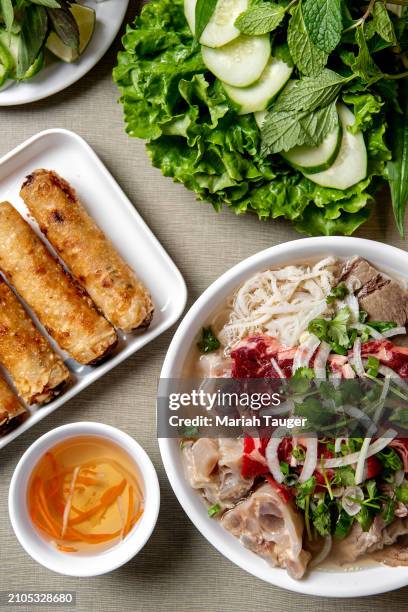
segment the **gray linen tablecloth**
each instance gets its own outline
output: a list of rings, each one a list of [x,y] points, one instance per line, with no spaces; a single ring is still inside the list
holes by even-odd
[[[160,458],[155,429],[155,395],[162,362],[173,333],[173,328],[18,439],[1,452],[0,505],[0,590],[49,591],[71,590],[77,592],[77,609],[83,612],[124,610],[240,612],[261,611],[328,611],[333,609],[343,612],[408,609],[408,589],[376,597],[354,600],[331,600],[298,595],[270,586],[247,574],[220,555],[198,532],[181,509],[168,483]],[[42,434],[54,427],[79,420],[95,420],[118,426],[136,438],[151,456],[159,475],[162,494],[161,512],[156,530],[143,551],[130,563],[109,575],[90,579],[68,578],[51,573],[34,562],[22,549],[13,534],[8,516],[7,497],[10,478],[17,462],[24,450]],[[151,167],[142,142],[128,138],[124,132],[121,109],[117,103],[118,93],[110,77],[120,44],[118,39],[99,65],[75,85],[47,100],[23,107],[0,109],[0,156],[38,131],[55,126],[74,130],[87,140],[107,166],[180,269],[188,286],[190,304],[221,274],[244,258],[270,246],[299,238],[288,223],[261,222],[250,216],[237,217],[227,210],[217,215],[209,205],[195,202],[191,193],[161,176],[159,171]],[[407,243],[397,235],[388,204],[380,204],[359,235],[405,248]],[[139,3],[131,0],[127,21],[133,19]]]

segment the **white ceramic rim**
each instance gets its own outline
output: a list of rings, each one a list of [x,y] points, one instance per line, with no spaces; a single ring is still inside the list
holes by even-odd
[[[208,518],[205,506],[197,494],[190,488],[182,473],[177,440],[161,438],[159,444],[162,460],[170,483],[181,505],[190,519],[206,539],[222,554],[245,571],[269,583],[298,593],[328,597],[355,597],[379,594],[403,587],[408,585],[408,568],[393,568],[380,565],[353,572],[335,572],[311,571],[304,580],[296,581],[289,577],[285,570],[269,567],[266,562],[239,544],[238,540],[228,533],[216,522]],[[255,272],[270,267],[332,254],[342,258],[356,254],[365,257],[386,271],[407,278],[408,253],[395,247],[364,239],[344,237],[319,237],[301,239],[275,246],[251,256],[229,270],[208,287],[187,313],[176,331],[165,358],[161,374],[163,379],[180,377],[187,352],[202,326],[206,323],[211,313],[221,303],[246,279]]]
[[[55,428],[41,437],[29,447],[18,462],[11,480],[9,492],[9,516],[16,536],[22,546],[33,559],[50,570],[67,576],[88,577],[104,574],[114,570],[131,560],[143,547],[151,536],[157,521],[160,505],[160,490],[157,475],[153,464],[144,449],[131,436],[112,426],[94,422],[78,422]],[[123,541],[102,553],[94,555],[69,555],[53,548],[41,535],[33,525],[28,514],[27,501],[27,487],[33,467],[45,452],[67,438],[85,435],[104,437],[116,443],[128,453],[139,469],[144,489],[144,513],[130,533]]]

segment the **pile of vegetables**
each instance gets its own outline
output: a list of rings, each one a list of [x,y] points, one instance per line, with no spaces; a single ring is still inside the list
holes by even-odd
[[[397,225],[402,234],[408,191],[408,108],[407,104],[408,84],[408,3],[404,0],[390,6],[381,0],[361,1],[337,0],[151,0],[123,37],[124,51],[120,52],[114,78],[121,92],[127,130],[130,136],[146,139],[151,162],[168,176],[195,192],[200,200],[210,201],[217,211],[225,204],[238,214],[254,212],[262,219],[284,217],[292,221],[298,231],[313,235],[351,234],[368,218],[377,190],[389,182]]]
[[[61,59],[68,62],[75,61],[83,51],[92,35],[95,18],[95,10],[75,4],[70,0],[0,0],[0,88],[13,81],[21,81],[29,79],[36,75],[42,68],[44,64],[44,51],[46,47]],[[80,31],[79,23],[83,27]]]

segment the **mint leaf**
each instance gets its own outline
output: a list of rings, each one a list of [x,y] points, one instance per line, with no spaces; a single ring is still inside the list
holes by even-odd
[[[263,3],[252,7],[251,7],[240,15],[235,22],[235,26],[244,34],[249,35],[262,35],[273,31],[280,25],[285,15],[285,8],[274,3]]]
[[[195,36],[196,40],[200,40],[202,34],[207,25],[211,18],[215,10],[218,0],[198,0],[195,9]]]
[[[329,54],[336,48],[340,41],[343,27],[342,20],[341,0],[306,0],[303,10],[304,21],[311,40],[318,49]]]
[[[315,46],[311,38],[308,30],[305,24],[303,12],[302,2],[300,2],[294,9],[288,28],[287,39],[291,55],[300,72],[308,76],[317,76],[323,69],[327,62],[328,54]]]
[[[373,60],[368,47],[364,29],[364,25],[356,29],[356,42],[359,47],[359,53],[352,63],[351,67],[355,75],[359,76],[364,82],[371,84],[382,78],[382,72]]]
[[[273,107],[273,111],[312,111],[322,106],[326,106],[336,99],[343,85],[349,81],[351,77],[344,77],[329,69],[325,69],[321,73],[318,78],[308,77],[303,78],[286,86]]]
[[[372,16],[373,18],[367,26],[368,34],[368,38],[376,32],[384,41],[395,45],[397,44],[397,40],[394,26],[387,9],[382,1],[377,1],[374,6]]]
[[[338,116],[335,101],[333,103],[321,109],[313,111],[289,112],[282,111],[278,112],[271,111],[267,116],[262,128],[262,147],[261,152],[264,156],[271,154],[289,150],[296,146],[318,146],[323,140],[336,126],[338,122]]]

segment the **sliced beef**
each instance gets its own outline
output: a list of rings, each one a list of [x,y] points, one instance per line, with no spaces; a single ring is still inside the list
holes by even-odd
[[[370,281],[374,279],[379,275],[379,271],[376,269],[363,258],[356,256],[346,262],[342,271],[340,279],[340,282],[345,282],[355,291],[361,288]]]
[[[273,566],[285,568],[293,578],[300,579],[304,574],[311,557],[310,553],[302,549],[302,540],[304,525],[302,517],[295,507],[293,500],[285,503],[278,493],[268,482],[258,488],[248,499],[241,502],[224,514],[221,522],[224,527],[240,540],[243,545],[262,557]]]
[[[405,325],[408,319],[408,292],[399,283],[380,272],[364,259],[359,256],[347,261],[343,269],[340,280],[346,282],[351,289],[356,293],[361,308],[367,312],[370,320],[385,321],[392,321],[400,326]]]
[[[338,561],[341,563],[353,562],[366,553],[373,553],[393,544],[402,536],[408,534],[408,518],[396,518],[389,526],[385,526],[381,517],[377,516],[369,530],[370,531],[364,532],[359,523],[355,522],[350,533],[345,539],[335,542],[333,546],[333,553]]]
[[[397,543],[388,547],[383,550],[373,553],[373,558],[378,561],[383,563],[389,566],[395,567],[402,566],[408,566],[408,536],[404,536],[399,539]]]

